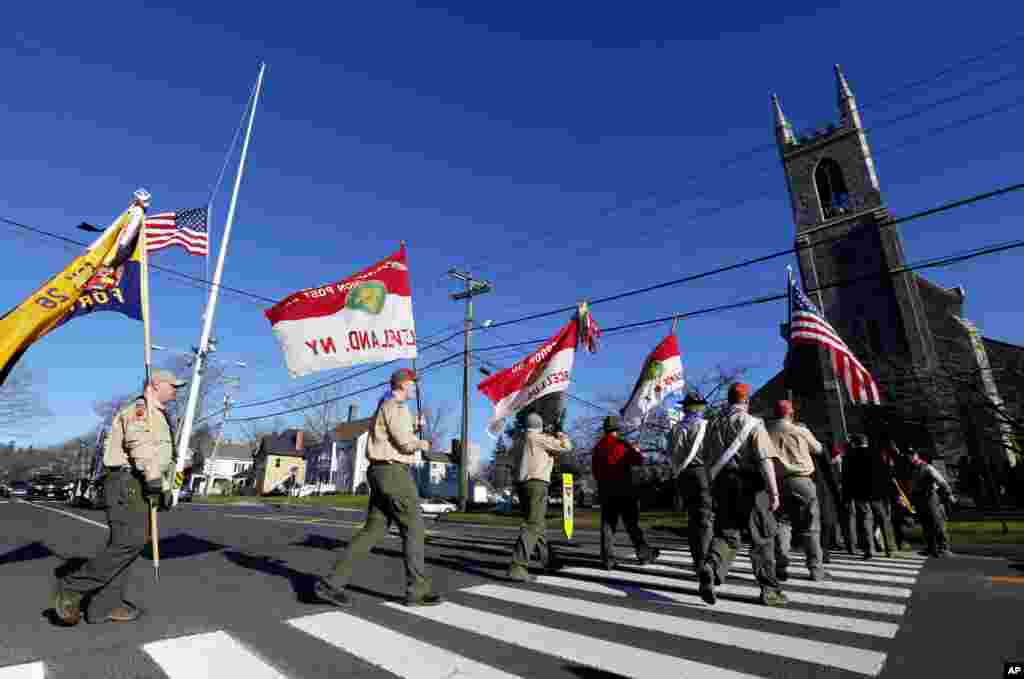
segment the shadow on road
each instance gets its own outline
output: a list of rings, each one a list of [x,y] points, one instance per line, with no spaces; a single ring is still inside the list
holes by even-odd
[[[335,539],[318,534],[307,534],[304,540],[297,542],[290,543],[291,546],[298,546],[326,550],[330,551],[347,547],[348,542]]]
[[[563,668],[571,674],[582,679],[628,679],[623,675],[614,673],[594,668],[577,665],[568,665]]]
[[[39,559],[47,558],[56,554],[42,542],[37,541],[0,555],[0,565],[3,565]]]
[[[189,557],[225,549],[226,545],[216,543],[184,533],[180,533],[160,539],[159,544],[161,560]],[[142,552],[142,558],[152,561],[152,545],[148,543]]]

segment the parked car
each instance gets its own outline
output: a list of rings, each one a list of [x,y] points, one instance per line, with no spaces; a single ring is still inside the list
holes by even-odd
[[[51,475],[42,475],[36,477],[29,485],[29,499],[65,500],[67,496],[67,491],[65,487],[67,483],[63,478]]]
[[[431,499],[426,499],[421,501],[420,508],[423,513],[429,515],[438,515],[454,511],[458,508],[455,504],[443,500]]]
[[[178,501],[181,502],[191,502],[193,499],[193,489],[184,486],[179,490]]]
[[[0,483],[0,497],[5,498],[10,498],[10,486],[6,483]]]
[[[23,481],[18,481],[11,484],[10,491],[10,498],[28,500],[30,492],[30,487],[28,483]]]

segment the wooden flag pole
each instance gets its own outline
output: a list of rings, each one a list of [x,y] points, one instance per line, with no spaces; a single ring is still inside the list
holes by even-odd
[[[142,200],[137,197],[136,204],[139,209],[138,219],[140,259],[140,296],[141,308],[144,326],[144,370],[145,374],[143,390],[146,412],[146,422],[147,428],[151,428],[151,405],[146,395],[146,390],[149,386],[152,370],[152,351],[149,294],[148,255],[147,237],[145,225],[145,206]],[[159,536],[157,518],[157,507],[150,503],[148,519],[150,538],[152,544],[155,581],[159,582]]]

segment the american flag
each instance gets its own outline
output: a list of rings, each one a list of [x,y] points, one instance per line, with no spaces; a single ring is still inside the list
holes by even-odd
[[[830,350],[833,368],[837,377],[842,377],[852,401],[859,404],[870,403],[880,405],[878,386],[871,375],[858,360],[817,308],[803,292],[799,290],[795,283],[791,283],[792,322],[790,332],[790,341],[823,345]]]
[[[194,208],[173,212],[159,213],[147,217],[145,222],[148,253],[176,245],[183,246],[191,255],[206,256],[208,253],[207,208]]]

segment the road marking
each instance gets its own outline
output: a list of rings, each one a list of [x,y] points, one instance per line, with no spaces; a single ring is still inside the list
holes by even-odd
[[[991,576],[990,581],[994,583],[1009,584],[1024,584],[1024,576]]]
[[[142,648],[164,671],[172,679],[221,679],[232,676],[243,677],[250,679],[286,679],[286,677],[223,631],[179,637],[146,644]]]
[[[885,638],[893,638],[899,628],[897,624],[824,613],[810,612],[796,609],[767,607],[762,605],[721,599],[712,607],[699,600],[697,588],[693,586],[688,593],[668,592],[655,592],[648,590],[640,590],[641,595],[652,595],[654,599],[667,599],[674,603],[683,604],[695,609],[716,611],[760,619]],[[621,588],[585,581],[544,577],[539,583],[565,588],[619,597],[628,597],[630,592]]]
[[[448,602],[430,608],[409,608],[397,603],[391,602],[384,605],[437,623],[495,639],[499,641],[615,674],[636,679],[648,679],[655,676],[672,677],[690,676],[705,679],[757,679],[751,675],[686,659],[661,654],[564,630],[544,626]],[[617,619],[623,616],[620,610]]]
[[[620,607],[498,585],[482,585],[460,591],[546,610],[674,636],[688,638],[802,661],[819,665],[829,666],[873,676],[880,672],[886,657],[885,653],[804,638],[788,636],[758,629],[743,628],[712,622],[632,609],[626,616]]]
[[[471,677],[475,679],[519,679],[519,677],[490,666],[399,633],[343,612],[330,612],[289,620],[289,624],[306,633],[397,676],[409,679],[442,679],[454,677]]]
[[[847,610],[902,616],[906,609],[905,604],[875,600],[855,599],[844,597],[788,590],[784,593],[791,602]],[[577,575],[596,578],[609,583],[616,581],[634,583],[648,587],[669,587],[691,591],[695,591],[696,581],[694,575],[688,580],[622,571],[609,572],[599,569],[574,567],[561,569],[558,576],[539,576],[538,581],[544,582],[545,577],[556,581],[563,575]],[[716,592],[738,596],[759,597],[760,587],[727,583],[716,587]]]
[[[848,579],[905,584],[912,584],[916,581],[916,577],[890,575],[882,573],[876,573],[861,571],[842,571],[837,569],[835,576]],[[692,567],[692,559],[687,559],[680,557],[664,556],[659,558],[659,561],[668,564]],[[737,558],[731,565],[729,571],[740,570],[753,572],[753,566],[750,560]],[[825,564],[825,571],[829,570],[830,566]]]
[[[22,504],[33,506],[49,511],[56,512],[79,520],[104,529],[109,531],[109,527],[106,525],[67,511],[30,502],[19,502]]]
[[[783,589],[800,588],[820,589],[852,593],[902,598],[909,598],[912,594],[912,589],[903,587],[896,587],[881,585],[873,585],[843,581],[832,580],[816,581],[792,578],[783,583]],[[688,572],[690,578],[696,578],[696,573],[692,566],[655,564],[647,566],[637,566],[642,570],[648,572],[677,573],[684,571]],[[756,582],[756,576],[751,572],[740,572],[734,567],[729,570],[728,579],[737,579]]]
[[[43,662],[34,662],[31,663],[5,667],[0,667],[0,679],[45,679],[45,667]]]
[[[830,553],[831,560],[836,563],[855,565],[879,565],[896,568],[921,568],[927,561],[928,557],[914,556],[891,557],[877,556],[868,561],[854,556]],[[665,555],[685,557],[691,556],[688,551],[665,549],[660,551]],[[791,560],[804,560],[804,554],[791,554]]]

